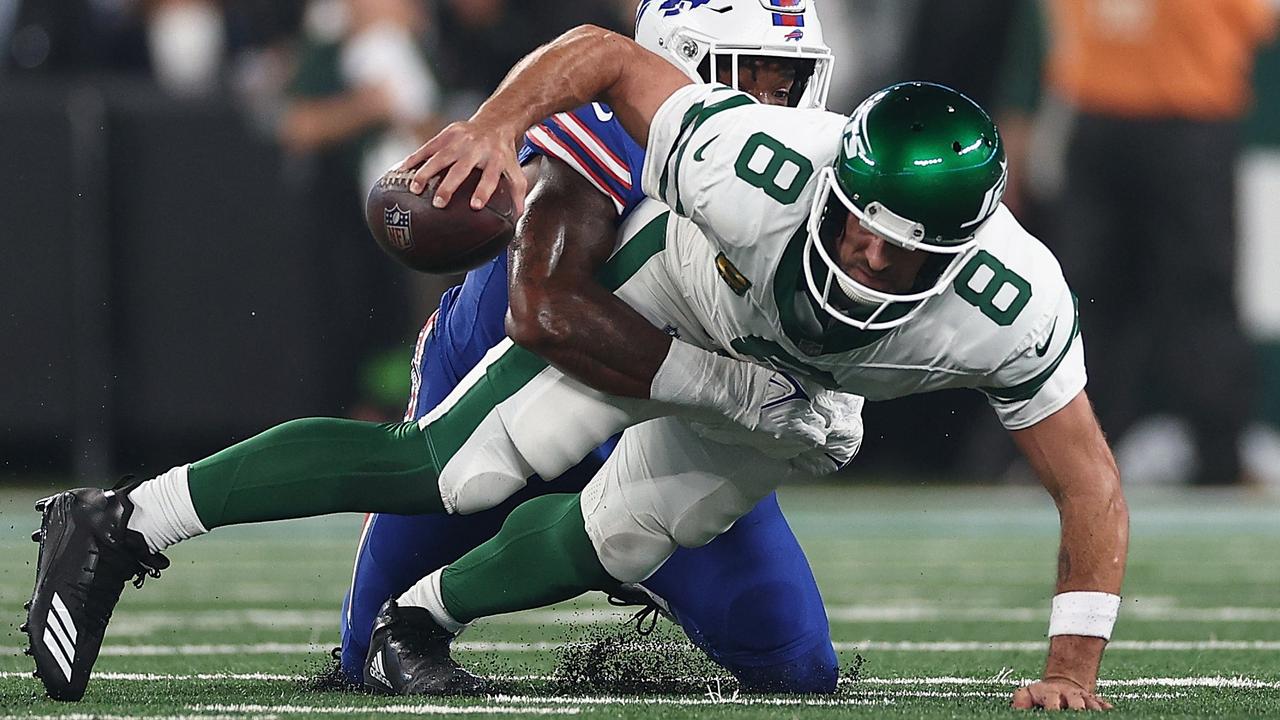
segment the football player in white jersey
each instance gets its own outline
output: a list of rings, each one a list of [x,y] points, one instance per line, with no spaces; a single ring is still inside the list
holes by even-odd
[[[375,626],[368,670],[418,680],[435,674],[443,682],[418,685],[445,691],[463,675],[447,656],[447,640],[473,618],[539,605],[646,577],[677,547],[705,545],[782,482],[806,471],[828,471],[852,455],[861,440],[858,408],[829,387],[885,398],[944,387],[975,387],[985,391],[1059,505],[1063,534],[1044,679],[1018,692],[1017,706],[1106,707],[1093,693],[1098,665],[1115,617],[1127,545],[1127,513],[1114,464],[1089,407],[1071,297],[1052,258],[998,205],[1005,171],[998,135],[983,111],[955,92],[923,84],[897,86],[870,99],[852,119],[813,110],[770,110],[725,87],[694,85],[686,74],[619,36],[592,28],[573,31],[525,61],[471,122],[456,125],[423,147],[424,176],[454,164],[441,187],[445,195],[475,166],[485,167],[482,197],[505,171],[518,192],[524,189],[512,148],[533,122],[595,99],[607,101],[637,141],[648,142],[645,193],[672,206],[637,210],[599,280],[658,328],[668,328],[631,368],[640,392],[611,395],[586,386],[509,341],[501,341],[438,407],[415,424],[382,425],[319,418],[289,422],[204,460],[110,493],[84,488],[42,502],[41,553],[27,630],[50,692],[82,693],[107,619],[128,575],[163,570],[165,546],[223,525],[343,511],[472,513],[498,504],[536,475],[554,478],[624,427],[621,444],[581,494],[531,499],[511,513],[499,536],[409,589],[398,602],[417,611],[413,623]],[[49,645],[64,619],[81,630],[74,657]],[[760,0],[785,20],[790,2]],[[86,556],[110,558],[90,568]]]
[[[950,387],[981,389],[1058,504],[1063,526],[1057,593],[1052,603],[1049,656],[1042,681],[1016,691],[1015,707],[1102,709],[1108,704],[1095,694],[1097,670],[1117,612],[1127,546],[1127,511],[1115,466],[1084,392],[1085,373],[1074,300],[1051,253],[1021,228],[1000,202],[1006,175],[998,132],[984,111],[959,93],[926,82],[895,85],[868,98],[849,118],[820,111],[781,114],[723,86],[696,85],[626,39],[596,28],[579,28],[525,60],[471,121],[448,128],[405,162],[424,179],[448,170],[436,196],[443,203],[470,169],[484,167],[486,176],[472,201],[482,203],[501,173],[513,178],[512,142],[538,117],[594,97],[607,100],[632,135],[648,145],[644,190],[690,221],[637,213],[631,224],[649,222],[618,252],[658,266],[631,303],[672,323],[699,344],[791,370],[817,383],[879,399]],[[603,568],[619,579],[652,571],[645,552],[657,555],[727,522],[757,490],[755,473],[672,422],[658,420],[629,429],[614,457],[582,494],[586,533]],[[677,340],[652,380],[655,398],[669,381],[688,391],[708,379],[699,355]],[[436,576],[433,614],[444,627],[458,627],[450,606],[464,606],[467,621],[484,613],[475,599],[449,601],[451,567]],[[504,564],[490,555],[459,561],[452,585],[475,587],[461,575]]]

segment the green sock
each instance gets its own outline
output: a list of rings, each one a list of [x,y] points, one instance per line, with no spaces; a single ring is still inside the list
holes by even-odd
[[[193,506],[206,529],[233,524],[305,517],[338,512],[382,512],[404,514],[444,513],[438,487],[438,469],[428,440],[415,423],[380,424],[328,418],[311,418],[286,422],[190,466],[188,480]]]
[[[551,494],[528,500],[512,511],[498,534],[445,568],[441,576],[441,594],[445,608],[455,620],[465,623],[481,617],[539,607],[572,598],[593,589],[609,590],[619,585],[601,565],[585,529],[578,494]]]

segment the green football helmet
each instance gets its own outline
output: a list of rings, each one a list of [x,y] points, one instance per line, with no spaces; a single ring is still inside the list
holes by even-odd
[[[995,123],[980,106],[956,90],[932,83],[911,82],[890,86],[870,96],[854,111],[845,127],[840,153],[833,165],[821,169],[809,220],[804,267],[806,283],[820,308],[839,321],[866,330],[885,330],[905,323],[923,307],[924,301],[944,292],[960,270],[977,251],[976,232],[997,209],[1005,189],[1007,174],[1004,150]],[[860,283],[843,270],[833,256],[832,242],[842,235],[849,212],[859,219],[860,224],[890,243],[909,250],[930,253],[911,291],[904,293],[885,292]]]

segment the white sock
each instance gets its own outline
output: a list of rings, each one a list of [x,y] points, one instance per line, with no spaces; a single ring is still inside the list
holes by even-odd
[[[207,532],[193,506],[188,483],[188,464],[173,469],[141,484],[127,495],[135,507],[126,527],[141,534],[151,552],[159,552],[178,542]]]
[[[466,628],[469,624],[459,622],[452,617],[445,608],[442,597],[440,586],[440,579],[444,568],[440,568],[417,582],[397,599],[397,604],[402,607],[409,606],[424,608],[429,611],[438,624],[447,631],[456,635]]]

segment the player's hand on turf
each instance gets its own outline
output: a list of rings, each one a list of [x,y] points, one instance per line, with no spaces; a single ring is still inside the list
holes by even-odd
[[[1055,677],[1042,680],[1020,688],[1014,694],[1011,705],[1015,709],[1034,709],[1041,708],[1049,711],[1066,709],[1075,710],[1109,710],[1113,708],[1112,704],[1077,683],[1068,679]]]
[[[864,430],[861,413],[865,400],[860,396],[847,393],[822,390],[814,395],[813,404],[815,410],[827,420],[827,436],[822,446],[802,453],[792,460],[792,465],[801,471],[817,476],[827,475],[843,468],[855,457],[862,443]]]
[[[480,168],[483,173],[470,201],[471,209],[478,210],[485,206],[496,188],[501,177],[506,176],[517,216],[523,214],[527,181],[516,157],[513,131],[500,124],[481,119],[474,119],[450,124],[402,161],[397,170],[417,169],[410,184],[410,191],[421,194],[430,179],[441,173],[446,173],[435,189],[434,204],[438,209],[448,205],[455,191],[467,178],[473,169]]]

